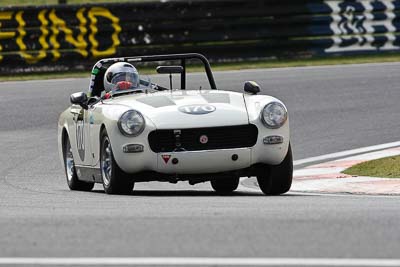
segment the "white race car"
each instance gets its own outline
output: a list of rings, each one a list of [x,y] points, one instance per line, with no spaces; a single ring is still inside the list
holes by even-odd
[[[289,121],[286,107],[281,101],[271,96],[258,94],[261,88],[254,82],[245,82],[243,93],[217,90],[208,60],[201,54],[177,54],[171,55],[113,58],[100,60],[93,68],[88,94],[82,92],[73,94],[69,97],[72,105],[61,114],[58,123],[58,136],[59,154],[65,169],[68,186],[72,190],[90,191],[96,183],[102,183],[106,194],[129,194],[133,189],[135,182],[160,181],[175,183],[179,181],[187,181],[192,184],[210,181],[213,189],[220,194],[230,193],[237,189],[240,177],[256,176],[260,189],[267,195],[283,194],[289,190],[292,182],[293,164],[289,132]],[[145,80],[140,80],[140,86],[134,90],[121,90],[105,94],[103,82],[105,72],[110,65],[117,62],[137,63],[142,62],[176,62],[180,65],[157,66],[157,72],[169,74],[171,86],[167,88]],[[210,89],[186,90],[186,63],[199,59],[204,65]],[[180,74],[181,89],[172,89],[172,74]]]

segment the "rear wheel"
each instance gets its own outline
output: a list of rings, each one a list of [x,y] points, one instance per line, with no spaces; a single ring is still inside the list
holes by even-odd
[[[100,158],[101,158],[100,165],[104,191],[108,194],[128,194],[132,192],[134,186],[134,182],[121,170],[117,164],[114,159],[111,145],[110,140],[107,134],[106,130],[103,130],[101,137],[101,141]]]
[[[234,177],[227,179],[228,178],[223,178],[211,180],[211,185],[215,192],[222,195],[230,194],[231,193],[237,189],[239,184],[239,177]]]
[[[278,165],[262,165],[257,176],[257,180],[260,188],[265,195],[278,195],[286,193],[290,188],[292,183],[293,171],[293,164],[292,153],[290,143],[289,148],[286,156],[282,163]]]
[[[64,150],[64,163],[67,182],[68,186],[69,186],[70,190],[85,191],[89,191],[93,189],[95,183],[80,181],[78,178],[75,167],[74,160],[70,143],[68,136],[67,135],[65,139]]]

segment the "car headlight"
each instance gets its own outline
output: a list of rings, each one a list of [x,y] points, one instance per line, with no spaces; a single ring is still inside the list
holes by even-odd
[[[130,110],[123,113],[118,122],[118,126],[122,134],[129,137],[136,136],[140,134],[141,134],[144,129],[145,125],[145,121],[143,115],[139,112],[135,110]]]
[[[261,114],[261,119],[265,126],[269,128],[275,129],[279,128],[286,122],[287,118],[287,111],[285,107],[280,103],[276,102],[271,102],[264,107]]]

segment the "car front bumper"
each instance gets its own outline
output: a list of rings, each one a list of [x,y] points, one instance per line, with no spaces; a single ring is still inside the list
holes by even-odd
[[[276,165],[281,163],[285,157],[287,153],[290,141],[288,121],[283,127],[276,129],[269,129],[265,127],[258,121],[253,123],[258,127],[258,135],[256,144],[252,147],[225,149],[190,151],[165,152],[157,153],[151,150],[148,140],[148,134],[152,129],[146,129],[144,133],[140,136],[135,138],[130,138],[121,136],[116,128],[112,134],[114,137],[118,134],[118,138],[112,138],[112,144],[114,157],[117,163],[122,170],[130,174],[149,171],[168,174],[187,174],[210,173],[216,173],[227,172],[247,168],[256,164],[261,164]],[[130,153],[124,152],[124,147],[131,144],[143,146],[142,152]],[[264,141],[271,136],[280,136],[283,142],[276,144],[268,144]]]
[[[260,163],[275,165],[280,163],[287,153],[288,143],[272,145],[262,145],[264,150],[257,146],[250,148],[224,149],[219,150],[185,151],[161,153],[156,153],[147,150],[137,153],[125,153],[119,150],[116,154],[114,147],[114,156],[121,169],[128,173],[136,173],[146,171],[151,171],[168,174],[186,174],[209,173],[217,173],[243,169],[255,164]]]

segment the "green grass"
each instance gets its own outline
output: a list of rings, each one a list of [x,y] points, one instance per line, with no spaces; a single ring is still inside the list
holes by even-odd
[[[350,175],[365,176],[375,177],[392,178],[400,178],[400,155],[395,157],[389,157],[381,159],[375,160],[370,161],[359,164],[345,170],[343,173]]]
[[[276,59],[257,61],[230,62],[228,63],[217,63],[211,64],[213,71],[236,70],[264,68],[278,68],[287,67],[310,66],[320,66],[327,65],[373,63],[380,62],[400,62],[400,53],[375,55],[330,57],[322,58],[296,59],[287,59],[281,60]],[[90,77],[91,68],[86,71],[80,72],[54,73],[19,74],[18,75],[6,76],[0,76],[0,81],[23,80],[46,79],[69,78]],[[139,69],[142,74],[155,74],[154,68],[142,67],[138,66]],[[203,67],[197,65],[193,66],[188,66],[188,72],[194,72],[203,71]]]

